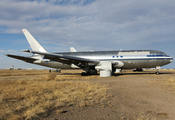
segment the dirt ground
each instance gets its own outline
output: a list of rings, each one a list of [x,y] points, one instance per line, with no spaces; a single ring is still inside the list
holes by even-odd
[[[104,78],[89,80],[96,83],[96,82],[110,86],[109,87],[109,92],[112,96],[106,103],[97,105],[95,106],[90,106],[82,108],[71,107],[63,109],[64,112],[61,114],[56,113],[56,111],[54,111],[44,120],[69,120],[67,119],[76,120],[112,120],[110,119],[119,120],[166,120],[166,119],[170,120],[174,120],[175,118],[175,94],[172,93],[162,88],[158,85],[152,84],[149,82],[160,81],[170,78],[175,78],[175,70],[161,70],[159,75],[155,75],[155,71],[153,70],[146,70],[148,71],[134,73],[130,71],[118,74],[114,76],[108,78]]]
[[[157,84],[151,84],[157,81],[163,81],[170,78],[175,79],[175,70],[161,70],[159,75],[155,75],[155,70],[146,70],[142,72],[125,71],[122,73],[118,73],[113,76],[106,78],[101,78],[97,75],[98,76],[80,76],[81,71],[64,70],[60,77],[63,75],[70,76],[68,75],[74,76],[73,75],[77,78],[82,78],[80,79],[74,79],[74,81],[86,81],[96,83],[100,83],[108,86],[109,89],[108,94],[112,96],[107,101],[91,106],[79,107],[73,106],[67,107],[62,109],[63,113],[60,113],[56,110],[51,111],[47,117],[40,118],[46,120],[114,120],[171,120],[175,120],[175,94],[168,90]],[[26,79],[33,75],[32,79],[39,76],[43,76],[42,72],[34,75],[34,74],[21,75],[19,78],[26,77]],[[4,73],[4,75],[0,75],[0,79],[3,80],[7,79],[7,77]],[[18,77],[17,75],[11,75],[9,79],[13,78],[17,79]],[[67,81],[72,81],[71,79],[67,79]],[[46,74],[45,71],[44,76]]]

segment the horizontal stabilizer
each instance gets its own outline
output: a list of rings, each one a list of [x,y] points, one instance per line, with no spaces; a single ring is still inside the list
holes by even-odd
[[[16,55],[6,54],[6,56],[10,57],[21,60],[26,61],[34,61],[38,59],[28,57],[20,56]]]
[[[25,52],[29,52],[30,54],[30,50],[21,50],[19,51]]]

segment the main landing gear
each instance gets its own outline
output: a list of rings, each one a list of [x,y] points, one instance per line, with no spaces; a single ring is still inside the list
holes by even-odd
[[[53,71],[50,69],[49,68],[49,73],[54,72],[59,72],[60,74],[61,70],[62,69],[56,69]]]
[[[83,72],[82,71],[81,76],[96,75],[97,75],[97,70],[89,70],[91,71]]]
[[[90,67],[91,66],[87,66],[82,69],[86,72],[82,72],[81,75],[82,76],[95,75],[97,75],[97,71],[94,66],[93,68],[92,66]]]

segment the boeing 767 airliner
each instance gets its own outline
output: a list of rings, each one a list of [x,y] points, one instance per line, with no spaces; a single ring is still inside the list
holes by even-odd
[[[85,72],[84,74],[90,75],[97,74],[97,71],[100,71],[100,76],[103,77],[108,77],[117,70],[120,69],[131,69],[152,68],[156,68],[157,70],[157,75],[159,72],[159,70],[161,66],[171,63],[173,60],[173,58],[160,51],[154,50],[131,50],[109,51],[95,51],[77,52],[74,48],[73,52],[66,52],[52,53],[45,50],[38,42],[26,29],[22,29],[22,30],[32,49],[33,50],[23,50],[21,51],[26,52],[33,53],[34,55],[30,57],[26,57],[22,56],[7,54],[8,57],[11,57],[17,59],[22,60],[29,63],[45,66],[53,68],[65,68],[69,69],[74,68],[79,68],[84,70]]]

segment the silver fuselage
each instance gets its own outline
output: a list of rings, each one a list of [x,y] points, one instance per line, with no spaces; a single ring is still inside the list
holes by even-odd
[[[114,68],[126,69],[145,68],[153,68],[158,66],[162,66],[171,63],[173,60],[173,58],[160,51],[152,50],[124,50],[122,51],[97,51],[79,52],[69,52],[55,53],[57,54],[61,54],[65,55],[72,56],[89,59],[93,60],[104,61],[109,61],[113,63],[113,62],[118,61],[122,62],[124,65],[121,67],[116,67]],[[35,64],[55,68],[68,68],[66,69],[77,68],[70,64],[65,64],[60,62],[50,61],[46,59],[44,59],[40,61],[42,62],[34,63]]]

